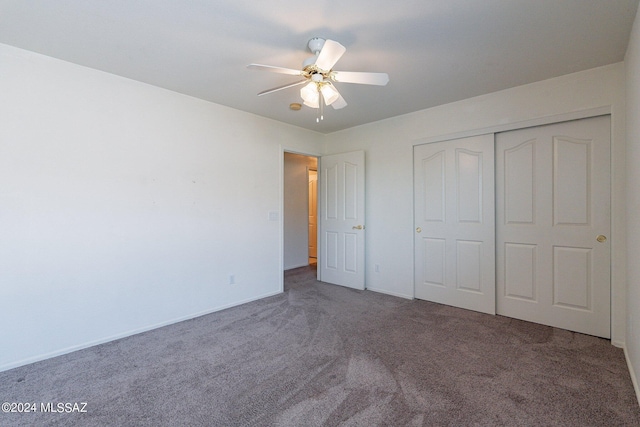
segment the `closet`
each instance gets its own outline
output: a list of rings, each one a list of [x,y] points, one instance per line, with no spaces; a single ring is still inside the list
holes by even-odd
[[[610,339],[610,172],[610,115],[414,146],[415,294],[417,298],[493,314],[498,314]]]

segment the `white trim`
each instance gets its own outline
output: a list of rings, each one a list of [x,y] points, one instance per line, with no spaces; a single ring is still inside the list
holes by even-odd
[[[302,264],[290,266],[284,268],[284,271],[286,271],[298,268],[305,267],[311,265],[308,263],[304,264]]]
[[[282,155],[282,158],[284,158],[284,153],[288,153],[297,154],[310,157],[315,157],[319,158],[323,155],[322,154],[318,152],[300,150],[296,148],[291,148],[286,146],[280,145],[280,151]]]
[[[234,307],[282,293],[282,291],[275,291],[240,301],[221,306],[214,309],[204,311],[184,316],[167,321],[136,329],[126,332],[87,342],[83,344],[73,346],[21,360],[0,366],[0,372],[59,356],[102,344],[131,336],[141,333],[167,326],[196,318]]]
[[[528,120],[498,125],[459,132],[431,137],[422,138],[412,141],[413,146],[444,141],[488,134],[493,134],[508,131],[569,121],[594,117],[605,115],[612,115],[612,106],[604,106],[595,108],[568,113],[542,117]]]
[[[625,347],[625,342],[623,341],[613,341],[612,339],[611,344],[616,347],[624,349]]]
[[[639,406],[640,404],[640,385],[639,385],[637,377],[630,359],[628,353],[626,346],[623,345],[622,348],[623,348],[626,361],[628,367],[632,382],[638,402]]]
[[[278,198],[279,196],[278,208],[280,213],[279,218],[279,225],[278,223],[279,232],[278,236],[279,242],[278,246],[279,250],[278,286],[280,291],[284,293],[284,155],[285,151],[280,143],[279,148],[279,181]]]
[[[413,295],[408,295],[404,294],[376,288],[366,287],[366,290],[374,292],[392,296],[410,300],[414,300],[415,299]]]

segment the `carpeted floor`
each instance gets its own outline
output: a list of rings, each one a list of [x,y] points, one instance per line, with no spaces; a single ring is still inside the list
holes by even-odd
[[[498,316],[491,316],[421,301],[411,301],[367,291],[357,291],[317,282],[312,267],[286,272],[286,293],[248,304],[45,361],[0,373],[0,401],[37,403],[36,413],[0,413],[0,426],[42,425],[121,426],[566,426],[640,426],[640,412],[622,351],[605,340]],[[42,413],[40,403],[86,403],[86,413]]]

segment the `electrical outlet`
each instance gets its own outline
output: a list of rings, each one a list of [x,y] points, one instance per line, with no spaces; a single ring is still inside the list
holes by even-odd
[[[375,273],[379,273],[380,271],[379,264],[375,264],[374,269]]]
[[[236,275],[233,274],[229,275],[229,284],[232,285],[236,284],[235,280],[235,276]]]

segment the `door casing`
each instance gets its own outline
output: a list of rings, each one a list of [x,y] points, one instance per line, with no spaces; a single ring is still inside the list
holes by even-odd
[[[356,153],[361,157],[361,168],[358,172],[361,181],[359,190],[362,194],[362,199],[359,203],[358,208],[358,217],[355,221],[359,223],[353,226],[349,233],[358,233],[361,238],[358,244],[359,257],[358,266],[359,278],[355,281],[352,280],[346,283],[341,279],[337,282],[329,275],[327,275],[325,270],[324,278],[321,266],[324,258],[323,251],[322,237],[323,228],[321,218],[321,213],[325,202],[323,199],[322,185],[318,185],[317,206],[318,213],[317,260],[318,264],[317,275],[317,279],[350,287],[361,289],[365,289],[364,240],[364,168],[364,151],[352,152],[333,155],[334,156],[352,155]],[[323,156],[319,153],[301,151],[294,149],[290,149],[280,146],[280,212],[284,212],[284,152],[298,154],[310,157],[316,157],[318,160],[317,177],[320,182],[323,178],[322,167],[322,160]],[[284,291],[284,232],[282,215],[280,215],[280,290]],[[357,225],[363,227],[358,229]]]

